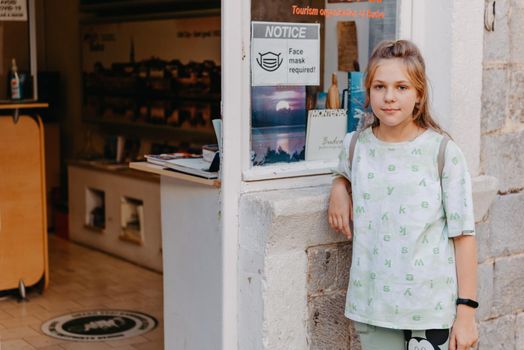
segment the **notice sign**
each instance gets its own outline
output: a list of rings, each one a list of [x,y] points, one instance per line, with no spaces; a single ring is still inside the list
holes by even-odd
[[[27,21],[27,7],[26,0],[0,0],[0,21]]]
[[[320,24],[268,22],[252,22],[252,53],[251,58],[252,86],[299,85],[320,85]]]

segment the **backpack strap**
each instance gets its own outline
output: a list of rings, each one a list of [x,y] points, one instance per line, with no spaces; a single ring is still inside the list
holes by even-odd
[[[441,141],[437,160],[438,168],[439,178],[442,179],[444,165],[445,163],[445,153],[446,147],[449,141],[450,141],[450,137],[448,135],[444,135]]]
[[[348,154],[348,159],[349,165],[351,168],[352,169],[353,168],[352,164],[354,156],[355,148],[358,137],[361,131],[355,131],[352,136],[349,147]]]

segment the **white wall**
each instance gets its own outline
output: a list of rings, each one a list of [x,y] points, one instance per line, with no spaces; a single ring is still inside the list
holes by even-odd
[[[444,0],[438,1],[428,0],[418,1],[413,1],[412,38],[420,48],[426,60],[427,71],[431,86],[432,105],[436,118],[460,146],[466,157],[471,174],[475,176],[479,174],[480,151],[480,124],[482,77],[483,19],[484,1],[456,0]]]
[[[192,183],[163,176],[161,180],[162,235],[164,266],[164,348],[172,350],[200,350],[219,349],[222,338],[222,278],[221,251],[222,247],[219,222],[219,199],[218,188]]]

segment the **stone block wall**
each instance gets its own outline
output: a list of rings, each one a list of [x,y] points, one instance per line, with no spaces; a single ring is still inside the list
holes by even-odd
[[[524,30],[524,0],[496,0],[495,30],[491,32],[485,31],[484,40],[484,57],[481,132],[481,172],[498,178],[499,184],[498,194],[488,214],[477,227],[479,244],[479,297],[481,301],[481,307],[477,315],[480,327],[480,341],[478,350],[494,350],[501,349],[524,350],[524,167]]]
[[[354,350],[360,349],[360,342],[352,324],[344,315],[346,293],[349,280],[349,269],[351,264],[352,246],[349,241],[340,243],[309,247],[306,251],[308,259],[307,281],[309,318],[308,331],[310,338],[310,350],[323,350],[327,349]]]

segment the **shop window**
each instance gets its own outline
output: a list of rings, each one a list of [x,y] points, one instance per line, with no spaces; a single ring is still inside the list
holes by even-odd
[[[362,87],[363,72],[372,49],[381,41],[397,38],[397,16],[400,0],[333,0],[283,1],[251,0],[251,123],[250,168],[245,180],[269,177],[283,177],[327,172],[336,163],[339,148],[346,132],[354,130],[364,121],[365,109],[365,92]]]
[[[105,205],[105,192],[101,190],[92,188],[86,188],[85,193],[85,227],[95,232],[102,232],[105,228],[106,224]]]

